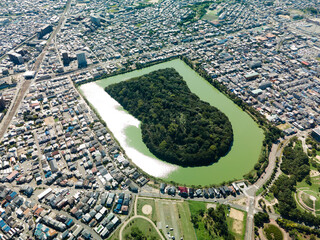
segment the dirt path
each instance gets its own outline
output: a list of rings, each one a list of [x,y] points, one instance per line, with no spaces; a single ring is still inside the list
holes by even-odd
[[[315,216],[315,201],[313,201],[313,207],[314,207],[313,209],[306,205],[303,201],[301,195],[304,192],[298,189],[298,193],[294,194],[296,202],[303,208],[307,210],[312,212]]]
[[[177,207],[175,202],[174,201],[171,205],[170,203],[171,212],[171,216],[173,227],[174,236],[176,236],[176,239],[180,239],[179,227],[178,226],[176,218],[177,219],[176,207]]]

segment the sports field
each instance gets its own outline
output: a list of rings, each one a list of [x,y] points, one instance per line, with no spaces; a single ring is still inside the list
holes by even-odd
[[[159,199],[139,198],[137,208],[137,214],[145,216],[151,219],[164,234],[168,237],[174,236],[176,240],[182,237],[186,240],[192,240],[196,239],[195,231],[191,222],[191,217],[188,202],[182,201]]]

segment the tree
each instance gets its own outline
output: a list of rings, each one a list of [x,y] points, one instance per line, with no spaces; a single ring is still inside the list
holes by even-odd
[[[142,139],[151,152],[156,156],[161,159],[171,163],[183,166],[201,166],[211,164],[216,161],[222,156],[228,153],[232,144],[233,138],[232,126],[228,118],[216,108],[205,102],[200,100],[198,96],[192,93],[183,79],[173,68],[168,68],[155,71],[145,75],[126,81],[110,85],[104,89],[115,99],[131,114],[141,121]]]
[[[2,98],[4,97],[0,97],[0,112],[3,112],[5,110],[6,104],[4,99]]]
[[[263,227],[264,223],[266,223],[270,222],[269,216],[268,213],[264,212],[259,212],[255,214],[254,217],[254,222],[255,226],[259,227]]]

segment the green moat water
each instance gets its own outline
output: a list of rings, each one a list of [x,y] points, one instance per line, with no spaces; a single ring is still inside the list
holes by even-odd
[[[219,159],[219,161],[209,166],[199,167],[192,167],[186,168],[180,167],[176,170],[172,172],[164,179],[168,181],[174,181],[181,184],[192,185],[201,185],[218,184],[224,181],[236,179],[240,179],[253,168],[254,164],[258,161],[264,136],[263,130],[259,128],[252,118],[229,99],[225,95],[221,93],[182,61],[177,59],[142,69],[108,78],[95,82],[103,88],[111,84],[116,83],[146,74],[153,71],[164,68],[173,67],[183,78],[192,92],[199,96],[200,99],[207,102],[221,110],[229,119],[232,125],[234,137],[234,141],[230,151],[227,155]],[[128,126],[125,130],[128,145],[134,148],[145,155],[151,157],[156,158],[148,149],[142,141],[141,132],[140,128],[133,126]]]

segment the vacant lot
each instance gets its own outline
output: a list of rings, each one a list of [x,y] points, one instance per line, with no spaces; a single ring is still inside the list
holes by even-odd
[[[236,239],[244,239],[245,230],[246,220],[246,213],[242,211],[232,208],[230,210],[229,217],[227,217],[228,227],[229,227],[229,231],[232,232]]]

